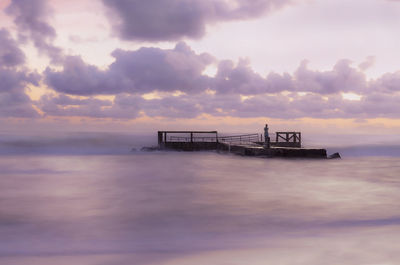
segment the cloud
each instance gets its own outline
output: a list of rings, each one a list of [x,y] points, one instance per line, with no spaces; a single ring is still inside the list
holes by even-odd
[[[94,99],[76,99],[62,100],[58,97],[46,97],[41,100],[41,110],[52,116],[80,116],[101,118],[133,119],[141,116],[175,118],[195,118],[203,114],[224,117],[240,117],[245,118],[266,117],[288,119],[309,117],[314,118],[377,118],[382,117],[399,118],[398,103],[400,99],[400,95],[382,94],[378,93],[364,96],[360,101],[345,100],[340,94],[326,96],[309,92],[305,95],[280,93],[272,94],[262,94],[244,99],[239,94],[210,94],[205,92],[200,94],[175,96],[168,96],[152,99],[145,99],[137,95],[123,94],[117,95],[112,103],[108,101],[94,101]]]
[[[368,56],[365,61],[360,64],[359,63],[359,68],[363,71],[364,71],[371,67],[375,64],[376,58],[373,56]]]
[[[44,74],[46,82],[50,88],[65,95],[43,97],[38,105],[47,115],[60,116],[83,116],[100,118],[105,117],[123,119],[133,119],[140,116],[179,118],[194,118],[204,114],[216,116],[249,117],[296,118],[310,117],[317,118],[359,118],[400,117],[396,101],[400,98],[400,72],[388,73],[375,80],[367,80],[366,76],[357,66],[353,67],[349,60],[339,60],[330,70],[322,71],[309,69],[307,61],[303,61],[293,74],[285,73],[281,74],[272,72],[266,75],[261,75],[252,69],[249,61],[242,59],[238,63],[228,60],[219,61],[217,73],[213,78],[202,73],[208,66],[217,62],[210,54],[197,54],[181,41],[174,49],[144,48],[134,51],[117,50],[113,52],[115,61],[103,70],[87,64],[79,57],[67,57],[61,70],[47,69]],[[113,101],[97,101],[95,95],[116,95]],[[354,93],[360,96],[360,100],[347,100],[341,93]],[[144,97],[148,93],[156,93],[158,98]],[[79,99],[67,95],[87,96]]]
[[[39,115],[32,105],[32,102],[25,92],[25,87],[29,84],[38,85],[40,77],[38,74],[32,73],[28,73],[24,71],[18,71],[14,69],[7,69],[0,67],[0,117],[38,117]],[[1,44],[0,47],[1,50]]]
[[[111,11],[109,15],[112,24],[119,37],[125,40],[160,41],[170,41],[179,40],[183,38],[192,38],[196,39],[202,37],[205,33],[207,25],[225,21],[250,19],[261,16],[290,3],[290,0],[255,0],[251,1],[243,0],[171,0],[167,1],[163,0],[103,0],[104,5]]]
[[[240,60],[236,67],[233,62],[229,60],[226,60],[219,63],[217,75],[213,81],[211,88],[221,94],[232,93],[247,95],[251,95],[265,93],[273,93],[288,90],[293,90],[294,82],[293,78],[288,74],[286,73],[282,75],[274,73],[271,73],[265,78],[251,69],[250,62],[246,60]]]
[[[339,60],[331,71],[326,71],[322,72],[309,70],[307,66],[308,62],[307,61],[303,61],[293,76],[296,80],[296,90],[300,92],[312,92],[320,94],[332,94],[340,92],[346,92],[353,91],[358,92],[363,91],[366,87],[366,78],[364,74],[356,69],[351,67],[351,62],[348,60]]]
[[[0,117],[38,117],[39,115],[32,105],[32,102],[25,92],[25,89],[28,84],[38,85],[40,79],[40,75],[33,73],[28,73],[25,71],[18,71],[14,69],[7,69],[0,67]],[[0,47],[1,50],[1,44]]]
[[[8,93],[0,93],[0,117],[5,118],[13,117],[18,118],[36,118],[40,116],[37,111],[33,108],[32,103],[30,99],[26,94],[19,91],[12,91]]]
[[[146,93],[155,91],[168,92],[179,90],[189,93],[197,93],[207,88],[209,78],[201,74],[208,65],[214,61],[213,57],[207,54],[197,54],[193,51],[184,43],[182,42],[177,44],[175,48],[171,50],[164,50],[157,48],[142,48],[136,51],[130,51],[116,50],[112,54],[116,61],[105,70],[101,70],[95,66],[85,64],[80,57],[67,57],[64,62],[62,71],[56,71],[50,68],[45,71],[45,76],[46,82],[50,87],[59,92],[76,95],[90,95],[107,94],[112,95],[122,93]]]
[[[386,92],[384,93],[400,92],[400,71],[396,71],[398,72],[391,73],[387,73],[383,75],[375,81],[371,81],[371,83],[370,88],[371,92]]]
[[[112,115],[108,114],[110,108],[106,108],[112,106],[112,101],[108,100],[103,100],[92,98],[83,99],[75,98],[60,94],[62,95],[46,95],[42,96],[40,100],[36,104],[46,115],[59,116],[82,116],[89,117],[102,118],[111,117]],[[128,118],[135,118],[137,115],[133,115]]]
[[[25,90],[26,85],[30,84],[37,85],[39,84],[40,76],[36,73],[29,73],[23,66],[25,62],[25,56],[21,49],[18,46],[16,41],[12,38],[8,31],[4,29],[0,29],[0,117],[38,117],[39,115],[32,105],[30,98],[26,95]]]
[[[0,66],[7,67],[14,67],[25,63],[25,56],[23,52],[18,46],[17,42],[11,38],[11,36],[8,31],[4,29],[0,29]]]
[[[62,49],[53,45],[53,42],[56,37],[56,30],[46,21],[51,14],[52,13],[48,5],[47,0],[12,0],[10,4],[6,9],[6,12],[10,15],[14,16],[14,22],[17,26],[21,39],[27,38],[31,39],[40,52],[42,52],[51,58],[52,62],[57,63],[61,62],[62,58]]]
[[[356,68],[351,67],[351,62],[347,60],[341,60],[329,71],[316,71],[308,69],[306,60],[302,63],[293,75],[286,73],[280,74],[272,72],[265,76],[255,72],[248,61],[243,59],[236,64],[228,59],[218,62],[218,70],[215,77],[209,77],[202,72],[216,60],[209,54],[196,54],[185,42],[180,42],[172,49],[144,48],[134,51],[115,50],[111,55],[116,59],[107,69],[103,70],[95,66],[86,64],[80,57],[69,56],[64,60],[62,72],[49,68],[45,71],[45,79],[48,86],[59,92],[74,95],[113,95],[122,93],[139,94],[154,92],[168,92],[181,91],[188,94],[195,94],[210,89],[222,94],[228,94],[255,95],[267,93],[276,93],[284,91],[310,92],[327,95],[342,92],[359,92],[365,90],[367,85],[365,75]]]
[[[25,71],[18,71],[14,69],[5,69],[0,68],[0,92],[7,92],[22,89],[20,88],[25,86],[23,85],[29,83],[37,86],[40,79],[40,75],[35,73],[28,73]]]
[[[376,93],[377,92],[366,95],[364,99],[359,102],[357,108],[349,108],[346,110],[354,115],[360,114],[363,118],[372,118],[370,117],[378,118],[382,117],[389,118],[400,118],[399,108],[400,96],[398,93],[394,94]]]

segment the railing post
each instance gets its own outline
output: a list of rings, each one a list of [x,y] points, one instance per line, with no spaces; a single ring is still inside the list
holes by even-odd
[[[162,140],[162,132],[160,131],[158,131],[158,142],[159,148],[161,146]]]
[[[299,134],[299,142],[301,148],[301,131]]]

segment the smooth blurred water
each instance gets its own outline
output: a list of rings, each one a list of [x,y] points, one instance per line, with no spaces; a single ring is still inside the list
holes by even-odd
[[[101,265],[112,264],[278,264],[284,265],[355,264],[400,264],[400,157],[354,157],[337,160],[290,160],[253,158],[207,152],[186,153],[182,152],[129,152],[125,155],[72,155],[54,154],[0,155],[0,265],[27,264],[97,264]]]

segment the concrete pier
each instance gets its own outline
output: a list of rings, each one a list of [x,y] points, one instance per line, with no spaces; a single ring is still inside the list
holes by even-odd
[[[276,157],[299,158],[327,158],[327,153],[326,149],[315,149],[303,148],[281,147],[275,147],[265,148],[262,146],[257,146],[235,145],[228,145],[221,143],[218,150],[228,151],[239,155],[248,156]]]
[[[198,151],[215,150],[232,153],[245,156],[274,157],[299,158],[327,158],[327,153],[325,149],[310,149],[301,147],[301,132],[276,132],[276,142],[268,142],[267,146],[266,143],[259,140],[264,138],[257,134],[252,134],[225,136],[219,135],[217,131],[158,131],[158,149],[163,150],[192,151]]]

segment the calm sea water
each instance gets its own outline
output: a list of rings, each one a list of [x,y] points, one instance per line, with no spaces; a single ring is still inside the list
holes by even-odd
[[[207,152],[190,153],[178,152],[128,152],[125,138],[105,143],[104,138],[72,143],[56,140],[8,139],[1,142],[0,169],[0,265],[23,264],[60,265],[157,264],[173,265],[212,264],[230,265],[243,264],[319,265],[324,264],[400,264],[400,159],[398,149],[379,146],[341,149],[346,155],[340,160],[293,160],[253,158]],[[374,156],[374,150],[387,150]]]

